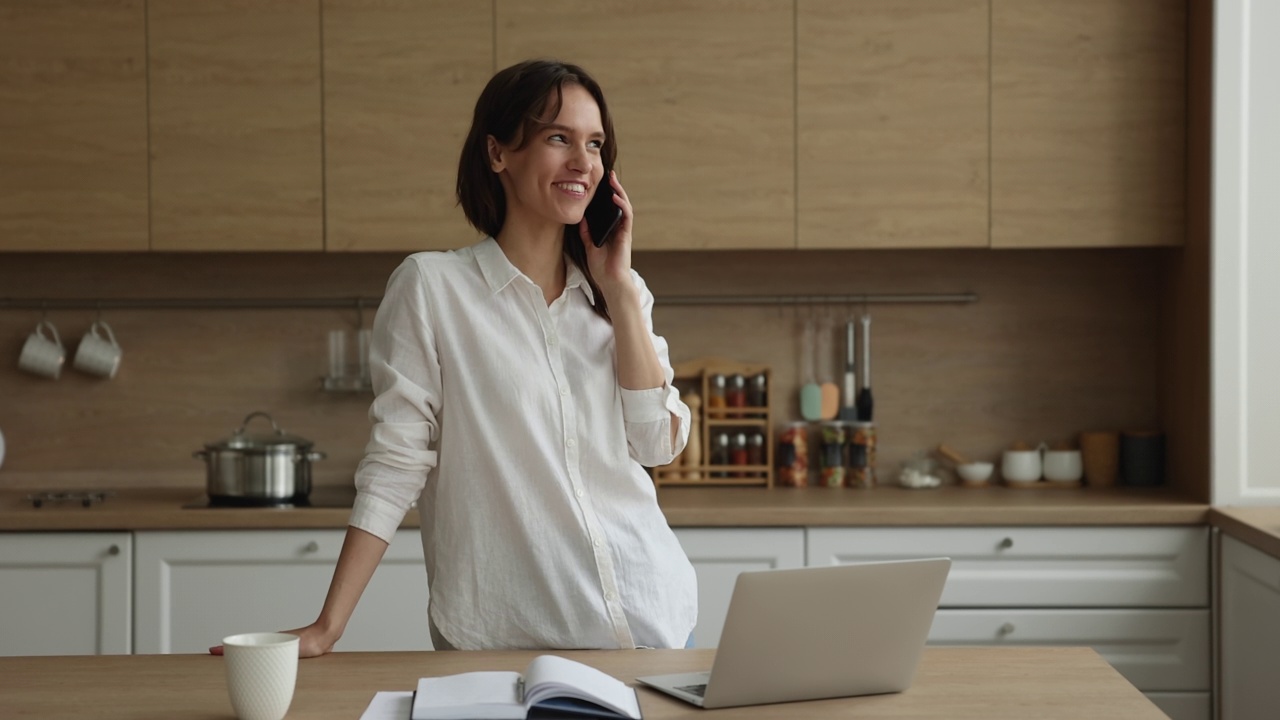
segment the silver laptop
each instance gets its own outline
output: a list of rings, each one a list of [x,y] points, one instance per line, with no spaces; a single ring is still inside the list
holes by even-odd
[[[701,707],[716,708],[897,692],[907,689],[913,680],[951,564],[949,557],[917,560],[863,563],[830,567],[744,572],[738,576],[711,671],[640,677],[637,681]]]

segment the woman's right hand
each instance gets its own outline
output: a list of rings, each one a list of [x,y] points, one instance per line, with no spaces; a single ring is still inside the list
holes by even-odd
[[[305,658],[317,657],[331,652],[339,637],[331,637],[317,622],[305,627],[281,632],[298,635],[300,639],[299,646],[299,658]],[[209,649],[210,654],[220,656],[225,653],[222,644]]]

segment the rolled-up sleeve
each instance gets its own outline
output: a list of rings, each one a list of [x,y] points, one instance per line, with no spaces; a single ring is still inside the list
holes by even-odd
[[[680,398],[678,389],[673,385],[674,373],[669,360],[669,347],[664,338],[654,333],[652,320],[653,296],[638,273],[631,271],[641,297],[641,312],[664,375],[664,383],[660,387],[638,390],[620,388],[625,430],[631,457],[642,465],[653,467],[670,463],[686,446],[689,434],[690,410]],[[679,419],[678,433],[673,442],[671,424],[673,416]]]
[[[370,346],[370,371],[376,397],[370,408],[372,433],[355,475],[356,497],[349,523],[388,542],[423,489],[428,472],[437,464],[437,452],[433,449],[439,437],[438,418],[441,402],[441,373],[429,308],[424,290],[426,280],[415,258],[409,257],[392,274],[375,319]]]

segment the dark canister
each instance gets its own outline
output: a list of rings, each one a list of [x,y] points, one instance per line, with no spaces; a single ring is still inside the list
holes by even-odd
[[[1151,431],[1123,432],[1120,439],[1120,473],[1122,486],[1146,487],[1162,485],[1164,481],[1165,437],[1163,433]]]

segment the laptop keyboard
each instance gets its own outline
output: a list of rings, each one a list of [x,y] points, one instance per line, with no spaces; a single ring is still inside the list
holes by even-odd
[[[696,684],[698,685],[681,686],[674,688],[681,691],[682,691],[701,697],[705,697],[706,684]]]

